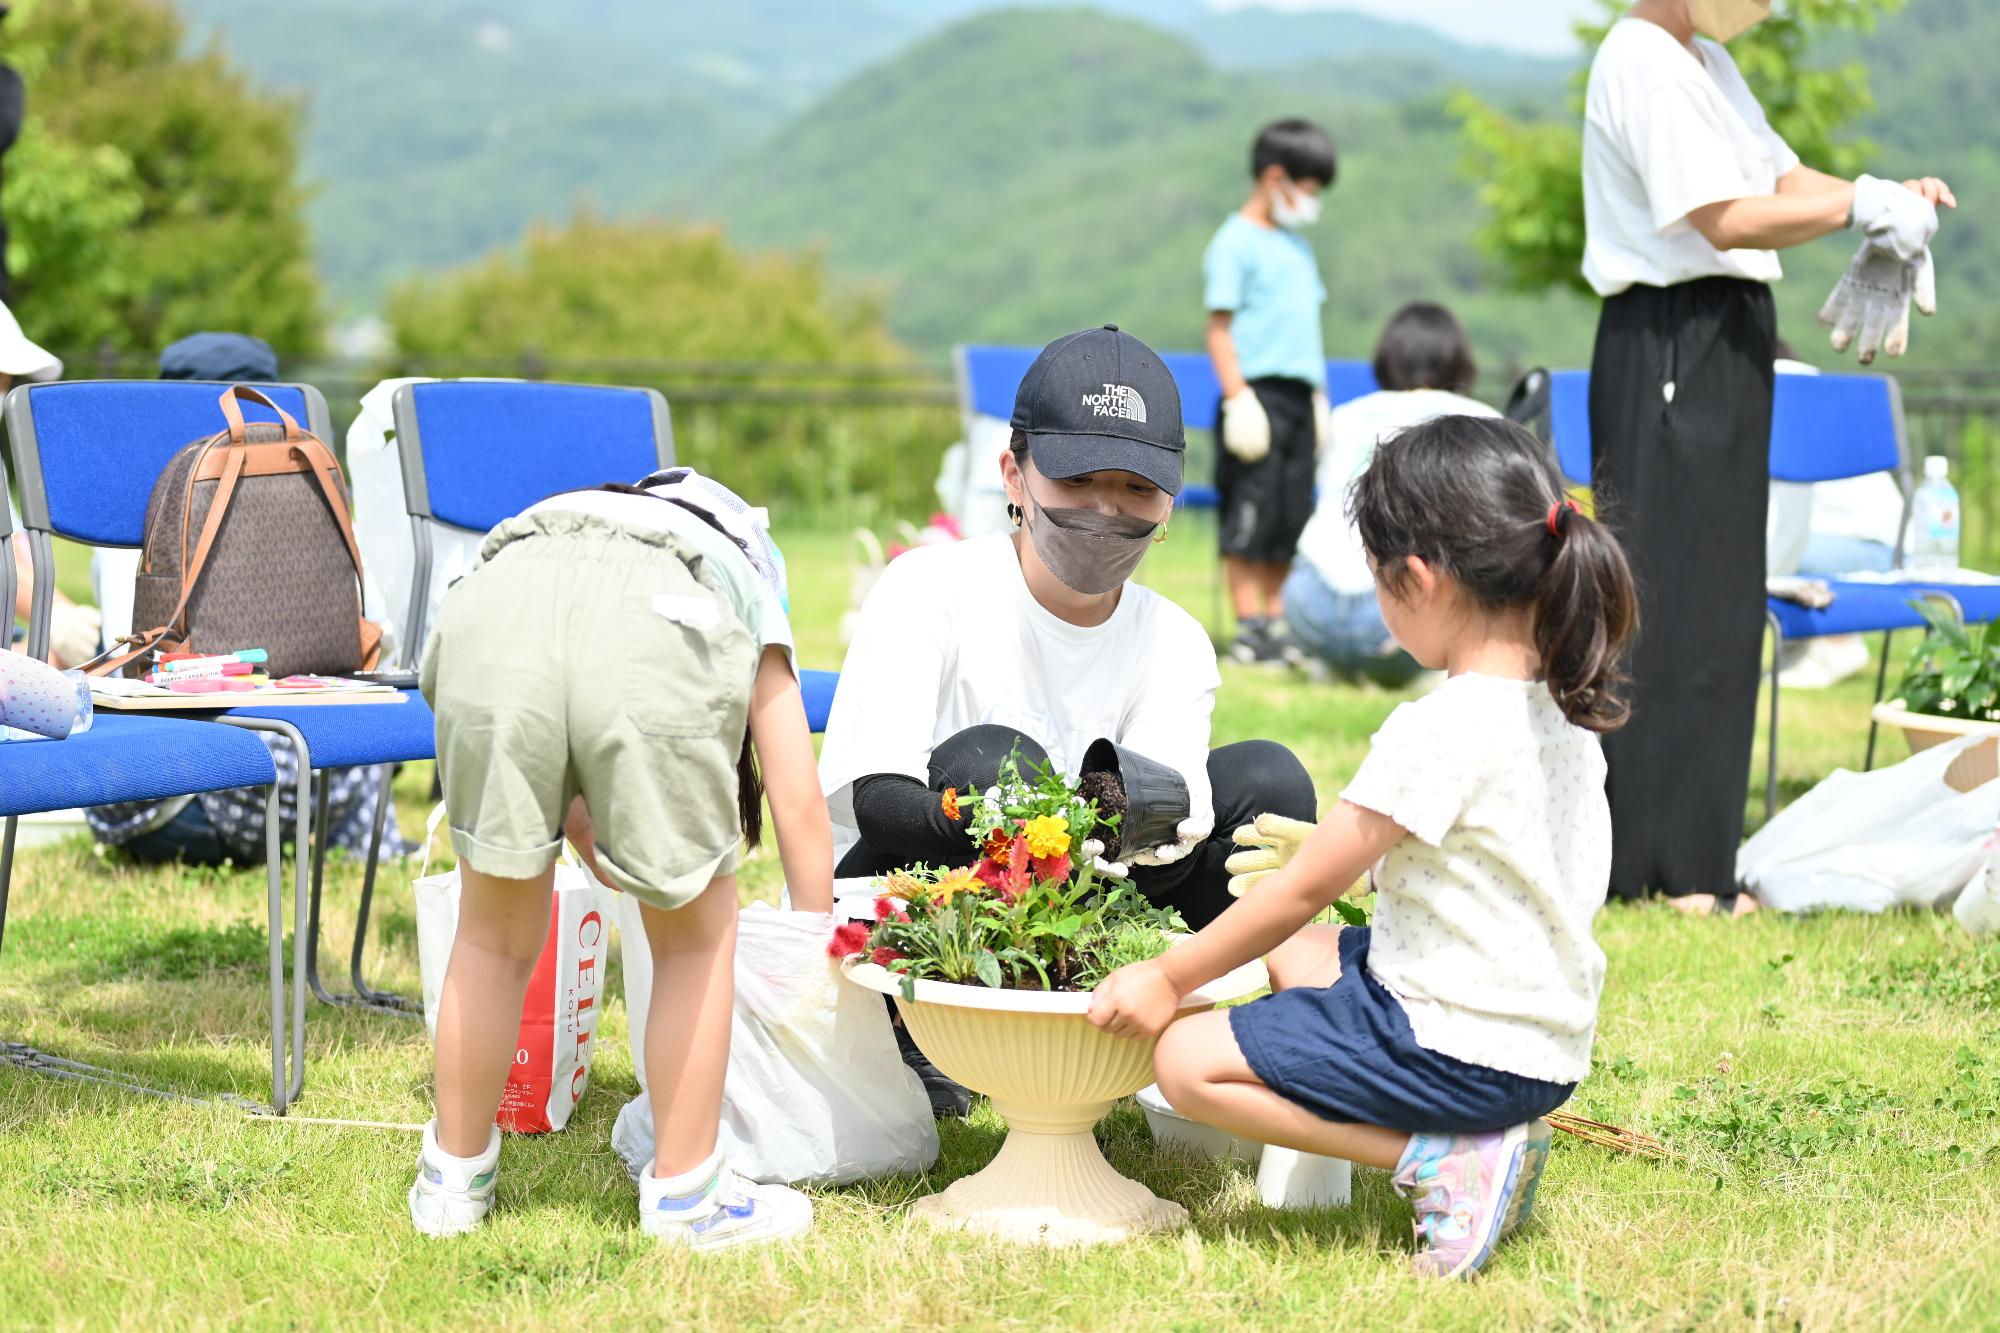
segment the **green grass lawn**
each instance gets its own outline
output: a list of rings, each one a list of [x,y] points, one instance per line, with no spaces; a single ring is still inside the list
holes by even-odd
[[[2000,1327],[2000,945],[1972,946],[1948,919],[1908,915],[1702,921],[1650,906],[1607,909],[1598,930],[1611,962],[1593,1074],[1570,1109],[1659,1135],[1681,1156],[1656,1164],[1559,1138],[1534,1225],[1469,1286],[1437,1287],[1405,1276],[1410,1214],[1379,1172],[1358,1172],[1352,1208],[1284,1214],[1257,1205],[1251,1173],[1157,1152],[1129,1103],[1099,1129],[1113,1163],[1191,1210],[1187,1233],[1094,1251],[1037,1252],[929,1230],[902,1206],[990,1159],[1002,1130],[989,1111],[943,1129],[943,1157],[927,1176],[817,1192],[817,1230],[796,1248],[694,1260],[637,1233],[631,1189],[607,1143],[612,1118],[634,1091],[621,1000],[611,999],[590,1091],[565,1133],[508,1140],[493,1224],[455,1243],[417,1238],[403,1213],[415,1135],[246,1118],[226,1109],[133,1098],[0,1069],[0,1326],[1063,1327],[1115,1328]],[[75,840],[21,854],[0,975],[0,1033],[198,1093],[268,1094],[261,872],[139,868]],[[417,1123],[428,1116],[429,1051],[420,1022],[312,1008],[303,1116]],[[1295,746],[1330,800],[1398,696],[1225,669],[1216,740],[1268,735]],[[1789,794],[1862,755],[1868,688],[1856,684],[1787,698],[1783,773]],[[787,540],[803,661],[833,666],[847,590],[846,541],[830,532]],[[373,953],[380,979],[407,993],[418,988],[409,867],[387,867]],[[1211,611],[1209,536],[1190,522],[1148,560],[1147,577],[1205,618]],[[350,932],[360,868],[339,860],[330,869],[328,940]],[[415,765],[398,782],[402,827],[420,832],[431,774]],[[773,894],[777,860],[768,850],[748,863],[746,895]]]

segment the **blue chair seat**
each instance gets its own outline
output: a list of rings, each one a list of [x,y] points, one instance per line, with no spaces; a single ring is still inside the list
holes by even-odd
[[[176,718],[106,712],[97,714],[89,731],[61,741],[10,742],[0,746],[0,812],[8,816],[85,806],[158,799],[225,788],[267,786],[276,780],[275,768],[266,746],[250,732]]]
[[[1924,592],[1931,591],[1946,593],[1958,601],[1969,623],[1981,623],[2000,619],[2000,586],[1917,583],[1883,584],[1834,580],[1828,583],[1835,597],[1830,606],[1815,610],[1775,598],[1768,599],[1770,609],[1786,640],[1920,627],[1924,622],[1910,602]]]
[[[280,721],[298,730],[308,748],[312,769],[319,770],[435,759],[435,718],[423,697],[416,690],[406,690],[400,702],[375,704],[270,706],[232,710],[230,715]]]
[[[800,673],[800,683],[810,731],[816,735],[824,732],[833,702],[840,674],[833,671],[802,669]]]

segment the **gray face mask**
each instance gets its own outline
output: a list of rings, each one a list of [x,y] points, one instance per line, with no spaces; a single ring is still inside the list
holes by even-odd
[[[1093,595],[1108,592],[1124,583],[1140,563],[1159,524],[1142,519],[1079,508],[1045,508],[1028,495],[1032,520],[1026,525],[1039,557],[1059,581],[1076,592]]]

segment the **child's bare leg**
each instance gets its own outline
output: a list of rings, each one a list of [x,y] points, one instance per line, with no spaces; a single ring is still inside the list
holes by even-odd
[[[1409,1134],[1376,1126],[1328,1122],[1262,1084],[1241,1054],[1225,1012],[1209,1012],[1175,1022],[1161,1037],[1155,1055],[1157,1082],[1170,1105],[1180,1114],[1253,1140],[1394,1170],[1408,1145]]]
[[[736,877],[732,874],[716,877],[702,894],[681,909],[665,912],[641,905],[654,967],[645,1041],[649,1089],[656,1129],[654,1176],[666,1178],[700,1166],[714,1152],[729,1046],[733,996],[734,948],[739,907]]]
[[[472,1158],[486,1152],[504,1085],[516,1051],[525,992],[549,931],[553,868],[532,879],[507,879],[484,874],[461,863],[460,917],[440,998],[435,1059],[438,1146],[453,1156]]]
[[[1271,989],[1275,991],[1302,988],[1329,988],[1341,975],[1338,941],[1341,927],[1325,924],[1309,924],[1271,951],[1265,958]]]

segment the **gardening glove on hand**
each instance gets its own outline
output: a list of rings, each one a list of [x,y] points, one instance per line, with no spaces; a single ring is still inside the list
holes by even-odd
[[[1213,815],[1184,819],[1176,827],[1176,841],[1129,855],[1129,861],[1135,865],[1166,865],[1182,860],[1213,832]]]
[[[1246,464],[1256,464],[1268,455],[1271,447],[1270,424],[1265,410],[1253,390],[1247,387],[1224,399],[1222,407],[1222,442],[1230,454]]]
[[[1914,263],[1929,245],[1940,225],[1935,205],[1915,191],[1898,183],[1863,174],[1855,180],[1849,228],[1864,233],[1867,245],[1906,262]]]
[[[1831,327],[1830,343],[1834,350],[1844,352],[1854,343],[1860,364],[1870,364],[1880,350],[1901,357],[1907,348],[1911,304],[1928,316],[1936,308],[1934,270],[1928,248],[1912,263],[1876,246],[1872,241],[1864,242],[1819,313],[1820,322]]]
[[[1081,856],[1091,864],[1100,876],[1123,881],[1130,875],[1126,863],[1104,860],[1105,845],[1102,841],[1095,839],[1086,839],[1080,849]]]
[[[1330,443],[1331,433],[1331,406],[1324,391],[1315,391],[1313,398],[1313,414],[1315,433],[1315,460],[1323,458]]]
[[[1233,875],[1227,887],[1231,894],[1239,897],[1271,874],[1287,865],[1303,843],[1316,830],[1317,824],[1268,813],[1258,816],[1253,825],[1240,826],[1233,835],[1233,842],[1251,849],[1230,855],[1224,866]]]
[[[88,662],[99,654],[102,625],[101,611],[94,607],[71,604],[59,604],[52,607],[50,644],[57,665],[66,668]]]

